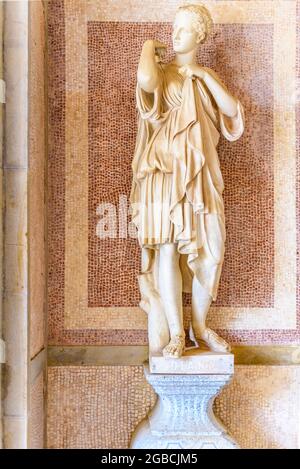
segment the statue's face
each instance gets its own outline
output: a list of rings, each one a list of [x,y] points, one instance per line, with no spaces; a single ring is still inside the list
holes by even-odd
[[[176,15],[173,25],[172,39],[174,52],[179,53],[187,53],[191,51],[197,47],[203,37],[195,29],[193,25],[193,21],[192,17],[190,13],[183,11],[179,11]]]

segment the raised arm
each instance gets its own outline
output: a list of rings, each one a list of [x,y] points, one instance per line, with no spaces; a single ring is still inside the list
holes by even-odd
[[[154,40],[147,40],[144,44],[142,50],[138,67],[137,76],[137,80],[140,87],[145,91],[149,93],[153,93],[159,84],[158,60],[158,56],[159,52],[167,47],[164,44],[158,41]]]
[[[222,83],[215,73],[211,70],[208,71],[204,69],[205,70],[204,75],[204,81],[208,88],[212,94],[216,102],[222,113],[223,113],[229,117],[234,117],[237,112],[237,102],[236,100]]]
[[[203,80],[213,96],[216,102],[222,113],[229,117],[234,117],[237,113],[237,101],[230,93],[214,71],[205,67],[201,67],[197,64],[193,65],[195,64],[181,67],[180,72],[186,75],[191,76],[193,75]]]

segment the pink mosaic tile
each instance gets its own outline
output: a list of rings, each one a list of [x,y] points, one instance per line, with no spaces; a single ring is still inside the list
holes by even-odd
[[[217,304],[221,306],[234,306],[269,307],[273,305],[274,260],[273,195],[273,95],[272,69],[273,25],[216,25],[214,35],[199,51],[198,62],[217,71],[232,91],[243,102],[247,119],[245,134],[241,140],[232,144],[222,139],[219,149],[222,170],[225,181],[225,199],[227,232],[226,255]],[[131,163],[135,143],[136,129],[135,92],[136,72],[141,46],[146,38],[157,37],[165,43],[171,51],[171,25],[166,23],[121,23],[90,21],[88,25],[89,137],[89,267],[88,272],[89,306],[136,306],[140,298],[136,278],[139,268],[139,249],[134,239],[98,239],[96,229],[98,220],[97,207],[100,203],[107,202],[118,207],[120,194],[129,196],[132,178]],[[170,51],[165,60],[170,60],[172,56]],[[260,53],[256,54],[259,43]]]

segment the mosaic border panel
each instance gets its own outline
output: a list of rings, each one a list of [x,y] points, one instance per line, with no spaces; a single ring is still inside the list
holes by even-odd
[[[293,216],[287,219],[286,212],[275,206],[278,222],[283,230],[287,244],[283,248],[277,229],[276,247],[277,259],[275,259],[277,278],[275,292],[284,303],[275,302],[279,307],[272,309],[252,308],[244,309],[230,308],[217,312],[222,308],[213,308],[211,324],[218,329],[232,329],[223,332],[232,342],[263,343],[283,343],[297,341],[300,333],[295,331],[296,323],[296,280],[295,250],[296,226]],[[67,238],[66,248],[73,246],[66,254],[65,260],[66,288],[64,325],[62,324],[61,338],[68,343],[71,337],[76,338],[74,343],[86,343],[98,341],[102,343],[144,343],[146,336],[146,318],[138,308],[91,308],[87,310],[84,300],[86,266],[82,266],[82,260],[86,259],[85,254],[74,259],[74,241],[79,235],[86,239],[87,233],[84,226],[80,234],[76,231]],[[274,66],[275,79],[279,83],[286,83],[285,94],[282,94],[282,87],[275,87],[275,129],[280,136],[275,147],[278,158],[275,157],[275,178],[276,176],[276,164],[281,166],[283,150],[285,150],[285,162],[290,165],[288,174],[291,191],[283,190],[283,178],[288,176],[280,173],[279,178],[275,182],[278,190],[275,204],[281,203],[282,196],[287,198],[288,213],[295,213],[295,160],[293,156],[295,152],[294,142],[295,122],[294,98],[296,90],[293,73],[288,73],[294,69],[294,54],[289,46],[290,65],[285,63],[285,67]],[[281,39],[284,31],[280,30],[281,8],[290,8],[290,19],[295,22],[295,1],[281,2],[276,0],[272,2],[268,1],[226,2],[210,2],[210,8],[213,3],[215,21],[249,21],[249,13],[253,22],[262,22],[261,13],[263,9],[265,22],[271,22],[275,19],[275,30],[277,34],[274,45],[277,55],[282,54],[285,42]],[[81,16],[73,15],[72,22],[66,22],[66,27],[73,29],[74,44],[70,46],[69,52],[81,47],[86,47],[86,41],[82,35],[78,33],[78,28],[83,28],[88,16],[95,20],[99,14],[102,21],[120,20],[120,12],[116,9],[106,8],[99,2],[90,1],[80,5],[83,9],[87,6],[90,15],[84,17],[84,9]],[[67,70],[66,106],[70,106],[81,115],[86,104],[85,85],[85,63],[76,70],[73,66]],[[73,154],[74,144],[79,145],[79,151],[84,151],[85,142],[76,140],[74,128],[70,135],[67,128],[66,151]],[[296,42],[294,30],[287,21],[283,27],[291,40],[288,45],[293,47]],[[80,264],[83,275],[78,284],[72,285],[72,269],[77,268]],[[75,195],[82,205],[79,209],[86,210],[86,192]],[[218,11],[223,14],[222,7],[230,2],[230,6],[224,18],[218,17]],[[155,21],[155,9],[151,4],[151,11],[145,21]],[[284,273],[287,266],[292,274],[288,282],[285,281]],[[286,133],[282,136],[282,123],[291,122]],[[66,210],[66,222],[71,226],[72,214]],[[132,7],[130,11],[130,21],[137,10]],[[168,1],[168,16],[174,15]],[[283,256],[284,262],[278,262],[278,254]],[[71,7],[73,2],[67,1],[64,6]],[[76,2],[76,12],[80,2]],[[290,299],[290,304],[286,303],[286,298]],[[287,145],[291,152],[286,153]],[[67,166],[64,170],[73,170]],[[279,296],[278,290],[282,285],[281,291]],[[171,2],[175,7],[178,2]],[[232,4],[236,10],[232,12]],[[281,112],[283,104],[285,112]],[[129,14],[127,9],[123,14]],[[83,74],[78,76],[78,70]],[[79,187],[83,188],[82,181]],[[139,2],[133,2],[138,6]],[[78,290],[80,295],[78,302]]]

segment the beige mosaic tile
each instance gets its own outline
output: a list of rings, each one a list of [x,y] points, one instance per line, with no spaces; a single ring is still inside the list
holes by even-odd
[[[35,380],[33,384],[31,384],[30,393],[29,435],[29,449],[39,449],[44,448],[44,426],[45,422],[44,417],[44,382],[43,371]]]
[[[300,366],[237,366],[233,381],[221,394],[216,400],[215,407],[216,414],[222,419],[226,426],[243,448],[273,449],[277,448],[284,449],[299,448],[299,441],[300,396],[299,392],[300,380]]]
[[[144,380],[142,367],[122,367],[118,366],[108,367],[59,367],[49,368],[48,377],[48,414],[47,418],[48,424],[48,448],[128,448],[130,437],[137,424],[153,406],[155,401],[155,396],[148,383]]]
[[[49,367],[48,372],[48,448],[128,448],[130,436],[136,425],[144,417],[155,402],[155,395],[143,376],[143,370],[141,366],[122,367],[118,366],[84,367]],[[233,382],[222,392],[215,405],[216,413],[224,422],[242,448],[296,448],[299,436],[299,426],[300,404],[299,399],[300,367],[294,366],[237,366]]]

